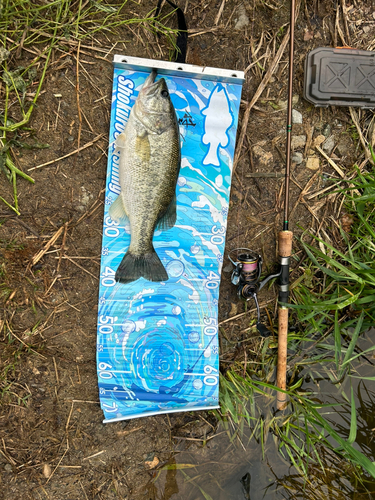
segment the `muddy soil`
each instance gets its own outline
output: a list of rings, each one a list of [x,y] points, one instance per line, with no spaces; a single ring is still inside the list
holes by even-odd
[[[191,440],[179,441],[177,436],[195,438],[214,434],[217,419],[207,412],[166,415],[104,425],[98,399],[95,353],[98,286],[112,78],[113,53],[167,60],[171,51],[166,42],[140,26],[114,34],[99,35],[91,42],[67,45],[55,49],[42,93],[30,124],[38,141],[51,146],[40,151],[13,150],[16,165],[35,179],[35,185],[23,180],[18,181],[19,217],[0,204],[1,337],[0,468],[0,498],[6,500],[30,499],[87,500],[181,498],[176,488],[167,488],[162,495],[153,488],[155,456],[161,465],[172,461],[177,446],[202,446]],[[375,32],[375,4],[370,1],[347,1],[346,13],[336,16],[336,2],[329,0],[301,2],[296,27],[294,106],[298,123],[293,125],[294,146],[291,189],[291,224],[295,235],[293,273],[296,278],[302,255],[297,238],[305,227],[324,237],[324,226],[335,227],[341,216],[340,197],[315,195],[340,175],[315,148],[317,144],[347,175],[365,156],[348,108],[318,109],[303,99],[304,62],[307,53],[315,47],[347,44],[361,49],[372,49]],[[267,271],[276,266],[276,236],[281,227],[283,201],[282,190],[285,155],[285,133],[288,55],[286,49],[270,81],[251,112],[239,161],[233,178],[225,255],[235,247],[250,247],[262,254]],[[280,1],[192,0],[182,2],[190,31],[187,63],[246,71],[239,127],[245,110],[266,73],[286,33],[289,19],[289,3]],[[232,319],[245,311],[245,304],[237,300],[235,288],[230,283],[231,265],[225,257],[220,291],[221,351],[222,369],[247,355],[252,357],[262,342],[251,326],[252,313]],[[267,324],[275,322],[275,287],[261,293],[262,315]],[[129,17],[143,16],[154,6],[150,1],[142,0],[138,3],[128,3]],[[371,137],[372,111],[356,111],[359,125]],[[59,236],[38,262],[32,260],[59,229]],[[1,175],[1,195],[11,200],[11,188]],[[21,50],[23,63],[32,56]],[[68,156],[83,145],[88,147]],[[253,177],[255,173],[275,175]],[[248,343],[235,342],[248,338]]]

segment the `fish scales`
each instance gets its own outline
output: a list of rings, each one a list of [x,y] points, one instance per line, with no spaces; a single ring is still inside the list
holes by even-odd
[[[179,131],[175,111],[171,101],[166,83],[163,78],[155,82],[155,75],[154,71],[146,80],[133,107],[127,124],[123,133],[117,138],[116,145],[120,152],[120,181],[121,193],[110,208],[110,215],[113,220],[129,219],[131,236],[130,246],[116,272],[116,280],[122,283],[127,283],[143,277],[151,281],[164,281],[169,279],[164,267],[154,249],[152,241],[155,228],[168,229],[174,225],[176,218],[176,202],[175,193],[180,164],[180,154]]]
[[[156,223],[166,211],[173,198],[175,192],[178,155],[178,149],[174,144],[178,140],[175,131],[169,130],[160,136],[156,135],[148,135],[150,147],[150,157],[148,161],[141,161],[136,146],[137,141],[136,132],[130,140],[131,145],[129,153],[124,159],[127,167],[120,169],[120,183],[123,187],[126,211],[129,215],[131,230],[131,239],[130,250],[135,254],[150,252],[152,248],[152,237]]]

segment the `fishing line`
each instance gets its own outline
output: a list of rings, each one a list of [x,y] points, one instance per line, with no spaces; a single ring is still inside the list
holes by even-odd
[[[187,47],[188,35],[187,26],[184,13],[180,7],[179,7],[170,0],[166,0],[168,4],[174,8],[177,16],[178,28],[178,33],[176,41],[176,45],[177,49],[174,56],[176,62],[185,63],[186,59]],[[158,0],[158,2],[155,13],[155,18],[158,17],[161,10],[161,7],[163,0]]]

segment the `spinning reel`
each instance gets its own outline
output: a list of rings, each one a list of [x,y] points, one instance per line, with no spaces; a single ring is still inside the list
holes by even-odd
[[[257,313],[257,328],[259,333],[264,337],[268,337],[271,333],[264,325],[260,323],[260,310],[257,295],[258,293],[268,281],[279,276],[280,272],[268,276],[262,281],[259,280],[262,272],[262,267],[263,261],[261,255],[247,248],[238,248],[229,252],[228,257],[231,262],[235,267],[232,274],[231,279],[232,284],[237,286],[237,294],[240,299],[247,301],[253,299],[256,305]],[[234,252],[237,252],[236,257],[234,256]]]

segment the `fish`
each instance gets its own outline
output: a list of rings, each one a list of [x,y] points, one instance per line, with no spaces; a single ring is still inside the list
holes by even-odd
[[[115,150],[120,151],[119,172],[120,193],[110,207],[109,214],[112,220],[130,225],[131,242],[115,273],[115,280],[123,284],[130,283],[142,277],[148,281],[159,282],[168,280],[168,274],[155,250],[152,242],[155,229],[166,230],[174,226],[177,218],[176,207],[176,186],[180,168],[181,156],[179,128],[176,114],[165,79],[161,78],[155,81],[157,73],[154,69],[146,79],[133,106],[124,130],[116,139]]]

